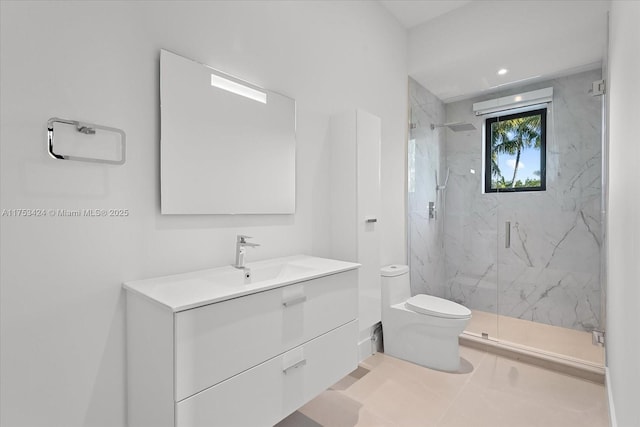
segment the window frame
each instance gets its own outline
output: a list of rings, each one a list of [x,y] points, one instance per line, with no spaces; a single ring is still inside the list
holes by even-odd
[[[534,108],[509,114],[503,114],[499,112],[485,120],[485,139],[484,178],[484,193],[511,193],[535,191],[546,191],[546,146],[547,122],[548,106],[543,107],[537,106]],[[492,151],[491,140],[491,132],[492,134],[491,124],[497,122],[535,115],[541,115],[540,158],[540,187],[534,187],[495,188],[492,188],[492,168],[491,157]]]

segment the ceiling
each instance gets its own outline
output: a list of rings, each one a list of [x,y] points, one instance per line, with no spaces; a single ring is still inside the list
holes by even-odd
[[[462,1],[379,1],[408,31],[408,74],[446,103],[493,92],[508,87],[601,67],[606,45],[608,0],[536,0],[524,1],[484,0]],[[496,74],[502,67],[509,71],[503,75]]]
[[[449,0],[431,0],[427,1],[407,0],[379,0],[397,19],[405,28],[409,29],[417,25],[421,24],[471,2],[469,0],[465,1]]]

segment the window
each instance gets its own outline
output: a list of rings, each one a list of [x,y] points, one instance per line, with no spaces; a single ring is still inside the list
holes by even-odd
[[[485,127],[485,192],[503,192],[542,191],[546,189],[545,163],[546,157],[546,121],[547,109],[543,108],[519,113],[488,118]]]

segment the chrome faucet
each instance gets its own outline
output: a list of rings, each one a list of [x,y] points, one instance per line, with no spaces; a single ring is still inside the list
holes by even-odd
[[[252,237],[244,235],[237,235],[236,246],[236,254],[234,267],[241,269],[245,268],[245,257],[246,247],[255,247],[260,246],[260,244],[247,242],[246,239],[251,239]]]

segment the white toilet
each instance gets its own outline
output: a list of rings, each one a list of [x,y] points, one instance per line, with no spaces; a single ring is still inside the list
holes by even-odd
[[[381,268],[382,302],[382,321],[384,345],[384,352],[389,355],[431,368],[446,371],[457,371],[460,364],[458,337],[463,331],[471,318],[471,310],[454,302],[433,296],[422,294],[411,297],[409,275],[409,267],[404,265],[391,265]]]

